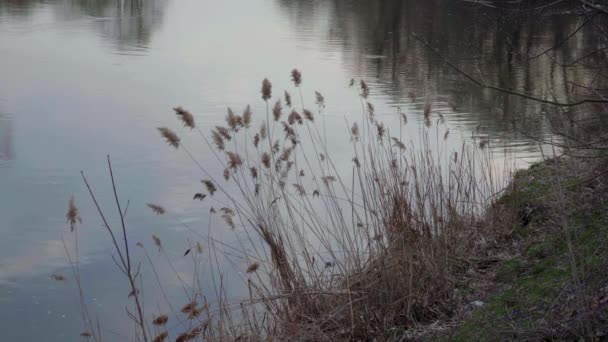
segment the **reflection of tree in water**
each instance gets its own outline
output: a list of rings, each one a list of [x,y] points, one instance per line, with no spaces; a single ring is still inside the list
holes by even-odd
[[[509,10],[497,11],[457,1],[439,0],[432,1],[400,0],[373,1],[357,0],[337,0],[315,3],[292,0],[278,0],[279,5],[294,23],[296,32],[307,32],[323,15],[329,24],[320,34],[334,47],[339,43],[349,72],[355,75],[376,80],[382,93],[386,94],[392,104],[419,108],[428,96],[432,98],[435,108],[442,108],[448,113],[467,112],[466,119],[472,127],[482,124],[491,134],[511,131],[512,120],[525,121],[539,133],[550,129],[538,113],[558,111],[553,107],[484,89],[472,85],[410,35],[413,31],[468,73],[498,87],[518,90],[545,99],[567,101],[586,96],[579,87],[573,87],[571,83],[586,84],[596,75],[595,70],[580,67],[566,67],[554,62],[569,63],[600,47],[602,43],[597,37],[594,26],[585,26],[576,36],[545,55],[530,59],[560,42],[578,27],[580,17],[576,14],[559,14],[563,8],[551,6],[552,13]],[[380,55],[386,58],[372,58]],[[585,61],[592,65],[592,59]]]
[[[54,1],[34,0],[11,0],[7,1],[0,1],[0,15],[4,13],[14,17],[29,16],[37,6],[50,6],[59,20],[72,20],[82,18],[91,18],[97,23],[97,27],[103,36],[115,41],[121,49],[145,48],[149,43],[153,32],[160,27],[167,2],[166,0],[58,0]]]
[[[12,142],[12,128],[11,121],[9,117],[5,115],[0,111],[0,160],[9,160],[13,159]]]

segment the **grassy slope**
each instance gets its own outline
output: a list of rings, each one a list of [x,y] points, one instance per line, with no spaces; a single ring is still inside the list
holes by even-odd
[[[599,186],[573,186],[581,180],[583,174],[571,172],[572,165],[562,162],[552,161],[533,165],[529,169],[516,173],[514,188],[502,197],[499,203],[518,211],[521,220],[514,228],[514,238],[521,241],[521,247],[511,259],[503,262],[498,266],[492,276],[498,290],[484,300],[485,304],[480,308],[473,310],[455,330],[439,339],[456,341],[491,340],[568,339],[584,336],[595,338],[607,334],[608,278],[608,202],[604,200],[606,190]]]

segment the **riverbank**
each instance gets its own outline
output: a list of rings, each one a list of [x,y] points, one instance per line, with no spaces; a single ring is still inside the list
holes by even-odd
[[[487,257],[469,261],[469,267],[456,290],[463,298],[457,314],[450,321],[436,322],[416,337],[424,340],[453,341],[495,340],[578,340],[582,338],[593,340],[607,337],[608,331],[608,259],[608,206],[607,177],[600,174],[598,162],[593,159],[555,158],[531,165],[528,169],[517,172],[507,192],[498,200],[490,211],[510,211],[517,214],[517,218],[507,235],[503,245],[486,251]]]

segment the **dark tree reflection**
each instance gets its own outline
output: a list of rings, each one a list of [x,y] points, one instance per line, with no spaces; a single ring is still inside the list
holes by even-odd
[[[573,84],[589,84],[597,75],[596,68],[585,67],[580,63],[572,66],[568,64],[603,46],[604,42],[597,36],[597,26],[603,24],[600,17],[594,19],[571,39],[561,44],[580,24],[580,15],[575,8],[555,6],[533,11],[524,6],[533,6],[533,2],[523,2],[517,7],[493,9],[459,1],[437,0],[426,1],[404,0],[367,1],[363,0],[338,0],[319,2],[288,0],[278,0],[278,5],[295,25],[295,30],[304,36],[318,22],[328,22],[326,26],[321,25],[328,50],[337,47],[341,50],[347,72],[356,77],[363,77],[376,83],[376,88],[389,98],[389,104],[419,108],[424,101],[430,100],[439,108],[471,128],[483,125],[489,134],[499,135],[512,130],[513,121],[524,125],[533,133],[542,135],[562,123],[558,120],[547,120],[543,113],[564,114],[561,109],[474,86],[410,35],[415,32],[461,69],[488,84],[527,93],[539,98],[566,102],[586,97],[585,90]],[[571,115],[582,115],[587,108],[569,109]],[[583,60],[590,65],[598,56]],[[556,45],[560,45],[547,53],[541,53]]]

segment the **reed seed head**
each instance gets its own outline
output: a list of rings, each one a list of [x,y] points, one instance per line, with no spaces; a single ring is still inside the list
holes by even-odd
[[[197,303],[195,300],[184,305],[180,310],[183,313],[189,313],[196,308]]]
[[[150,203],[145,204],[151,209],[152,209],[153,212],[158,215],[161,215],[165,213],[165,209],[161,206],[156,204]]]
[[[360,90],[361,88],[360,96],[366,99],[368,98],[370,90],[367,84],[364,80],[361,80],[360,83]]]
[[[194,119],[192,113],[184,109],[180,106],[181,107],[177,107],[173,108],[176,114],[184,124],[185,127],[189,127],[191,129],[195,128],[195,124]]]
[[[153,340],[153,342],[161,342],[165,341],[168,337],[168,332],[165,331],[157,335]]]
[[[261,139],[261,140],[265,140],[267,136],[267,129],[265,121],[263,121],[261,125],[259,134]]]
[[[68,208],[66,215],[67,222],[70,226],[70,230],[73,232],[77,223],[81,223],[82,221],[81,217],[79,215],[79,211],[75,204],[75,201],[73,196],[72,196],[69,201]]]
[[[272,112],[274,120],[274,121],[278,121],[280,118],[282,114],[282,108],[281,101],[280,99],[276,101],[273,107]]]
[[[224,140],[230,141],[231,139],[232,138],[228,129],[224,127],[220,126],[216,126],[216,129],[217,131],[221,136]]]
[[[264,152],[262,155],[261,160],[262,163],[267,169],[270,168],[271,160],[271,158],[268,152]]]
[[[152,237],[153,241],[156,247],[157,246],[159,250],[160,251],[162,247],[162,244],[160,238],[153,234]]]
[[[373,116],[375,112],[375,109],[372,103],[368,102],[367,103],[367,110],[370,116]]]
[[[249,128],[252,118],[252,113],[250,105],[247,105],[243,113],[242,118],[242,123],[244,127]]]
[[[153,325],[161,326],[166,324],[168,321],[168,316],[166,315],[161,315],[157,317],[152,320]]]
[[[217,131],[212,131],[212,139],[214,143],[219,150],[224,150],[225,148],[225,144],[224,139],[221,134]]]
[[[258,147],[260,141],[260,137],[259,133],[256,133],[253,139],[253,143],[256,148]]]
[[[392,137],[392,139],[394,143],[395,146],[402,150],[405,150],[406,148],[406,147],[403,143],[403,142],[398,139],[394,137]]]
[[[336,180],[336,177],[334,176],[325,176],[321,178],[325,185],[327,186],[332,182]]]
[[[262,95],[262,99],[265,101],[267,101],[271,98],[272,90],[272,85],[270,81],[266,78],[265,78],[262,83],[262,87],[261,91]]]
[[[201,181],[205,186],[210,195],[213,195],[216,191],[217,190],[213,182],[209,180],[203,180]]]
[[[164,137],[169,145],[174,146],[172,147],[178,148],[180,143],[180,140],[176,133],[166,127],[158,127],[159,132],[160,132],[162,137]]]
[[[316,104],[321,108],[325,108],[325,101],[324,97],[320,92],[316,91],[315,92]]]
[[[285,92],[284,96],[285,98],[285,102],[288,107],[291,107],[292,105],[292,101],[291,96],[286,90]]]
[[[232,131],[237,132],[242,124],[242,118],[234,113],[232,109],[229,106],[227,109],[226,121],[228,126]]]
[[[226,151],[228,158],[228,167],[233,169],[234,170],[235,170],[242,165],[242,160],[240,156],[236,153],[228,151],[227,153]]]
[[[299,184],[295,184],[295,182],[293,185],[296,190],[298,193],[298,194],[302,196],[306,194],[306,192],[303,186]]]
[[[301,72],[297,69],[294,68],[291,72],[291,78],[294,83],[295,86],[298,87],[301,85],[302,80],[302,76]]]
[[[296,111],[294,110],[292,110],[288,117],[288,121],[290,125],[293,125],[296,121],[298,124],[302,124],[303,122],[302,116]]]
[[[351,141],[358,141],[359,139],[359,128],[357,123],[355,122],[354,122],[352,127],[351,128]]]
[[[382,140],[385,134],[386,130],[383,123],[382,122],[378,122],[376,125],[377,130],[378,140]]]
[[[304,118],[312,122],[314,122],[314,117],[313,113],[309,110],[308,109],[304,109],[303,112]]]
[[[56,281],[65,281],[65,277],[62,275],[58,273],[55,273],[50,275],[50,278]]]
[[[246,273],[253,273],[257,271],[259,267],[259,263],[257,262],[255,262],[248,266]]]

